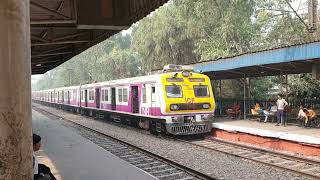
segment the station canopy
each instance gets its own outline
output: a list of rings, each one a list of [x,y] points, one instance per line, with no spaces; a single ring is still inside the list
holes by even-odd
[[[90,47],[106,39],[122,30],[128,29],[131,25],[144,17],[168,1],[169,0],[30,0],[30,16],[31,38],[31,58],[32,74],[42,74],[54,68]]]
[[[310,73],[316,68],[319,74],[320,58],[320,41],[315,41],[306,43],[283,47],[269,49],[255,52],[251,52],[233,56],[192,64],[195,71],[202,72],[207,75],[212,79],[232,79],[248,77],[255,77],[270,76],[291,74]]]

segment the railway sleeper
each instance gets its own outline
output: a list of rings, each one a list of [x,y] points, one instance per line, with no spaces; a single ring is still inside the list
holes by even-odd
[[[164,169],[156,171],[150,171],[151,174],[157,174],[167,172],[171,171],[169,172],[175,171],[179,171],[175,168],[170,168],[168,169]]]
[[[134,161],[126,161],[129,162],[131,164],[138,164],[142,162],[155,161],[154,159],[150,158],[145,158],[147,159],[142,159]]]
[[[166,164],[161,164],[163,165],[149,167],[145,168],[143,168],[143,170],[148,171],[159,168],[160,169],[161,168],[170,167]]]
[[[188,177],[185,177],[177,179],[175,180],[191,180],[196,178],[191,176],[190,176],[186,176]]]
[[[158,161],[153,161],[155,162],[151,162],[140,164],[134,165],[136,166],[142,169],[144,169],[142,168],[146,166],[149,167],[157,166],[157,164],[160,164],[158,166],[164,164],[162,162]]]
[[[151,163],[155,163],[160,162],[153,159],[152,160],[146,161],[147,162],[141,161],[138,163],[130,163],[136,166],[142,166],[146,164],[147,164],[147,165]]]
[[[133,151],[129,153],[124,155],[119,156],[119,157],[124,158],[134,157],[138,156],[142,156],[143,154],[142,153],[138,153],[138,152]]]
[[[320,167],[314,166],[304,169],[301,169],[302,172],[307,172],[317,170],[320,172]]]
[[[126,161],[131,161],[144,158],[149,158],[146,156],[132,156],[134,157],[125,158]]]
[[[181,175],[185,172],[181,172],[180,170],[180,172],[168,174],[161,175],[159,176],[155,176],[160,179],[165,179],[170,177],[179,176],[177,175]]]

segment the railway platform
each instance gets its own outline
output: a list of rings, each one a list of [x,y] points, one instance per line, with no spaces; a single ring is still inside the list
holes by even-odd
[[[39,161],[44,163],[51,168],[54,174],[59,178],[56,179],[81,180],[86,180],[90,179],[101,180],[109,179],[116,180],[125,180],[129,179],[142,180],[153,180],[157,178],[135,167],[123,160],[106,151],[92,142],[78,134],[75,130],[66,126],[61,122],[59,120],[51,119],[33,110],[32,112],[33,132],[39,134],[42,138],[42,149],[37,154]]]
[[[320,157],[320,129],[312,128],[308,129],[294,125],[287,125],[286,127],[280,126],[275,126],[275,123],[266,123],[250,120],[234,120],[222,118],[216,118],[213,123],[212,135],[217,138],[230,141],[245,143],[251,145],[257,146],[273,150],[282,151],[309,156],[316,156]]]

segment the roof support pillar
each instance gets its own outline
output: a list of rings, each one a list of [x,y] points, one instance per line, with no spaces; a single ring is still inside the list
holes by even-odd
[[[317,80],[320,80],[320,65],[313,65],[312,70],[312,77]]]
[[[31,61],[29,9],[29,0],[0,0],[0,20],[1,24],[0,29],[0,114],[0,179],[15,180],[28,180],[33,179],[32,166],[32,146],[31,103]]]
[[[244,89],[243,98],[243,111],[244,119],[246,119],[246,90],[247,88],[246,83],[247,85],[246,80],[246,75],[244,75],[244,82],[243,80],[244,84],[243,87],[244,87],[243,91]]]
[[[219,112],[221,116],[222,114],[222,80],[219,80],[219,100],[220,100],[219,104],[219,108],[220,112]]]

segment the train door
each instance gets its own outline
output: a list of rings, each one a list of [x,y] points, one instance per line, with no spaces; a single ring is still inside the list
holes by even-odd
[[[68,104],[70,104],[70,91],[67,91]]]
[[[155,96],[156,92],[156,89],[154,84],[152,84],[151,87],[151,92],[150,90],[151,94],[151,102],[150,113],[151,115],[155,115],[155,108],[153,107],[156,107],[156,94]]]
[[[111,108],[112,110],[116,110],[116,88],[111,88]]]
[[[132,99],[131,98],[132,105],[131,103],[132,107],[132,113],[139,113],[139,101],[138,90],[138,86],[131,86],[131,93],[132,97],[131,95]]]
[[[85,93],[85,97],[84,95],[85,101],[85,107],[88,107],[88,90],[86,88]]]
[[[95,91],[96,94],[95,95],[96,108],[100,108],[100,88],[96,88]]]
[[[62,96],[61,101],[62,99],[61,103],[64,104],[65,98],[64,99],[65,94],[64,93],[66,92],[62,91]]]

